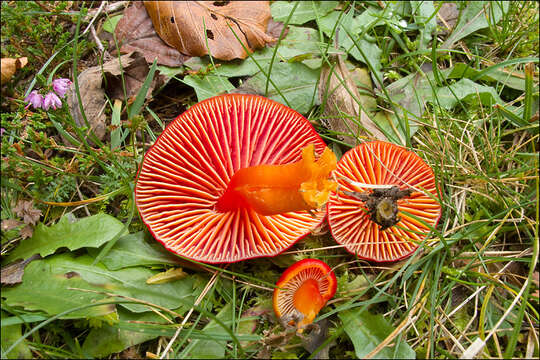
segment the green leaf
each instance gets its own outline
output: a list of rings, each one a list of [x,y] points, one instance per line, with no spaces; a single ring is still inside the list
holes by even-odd
[[[184,77],[183,82],[188,85],[194,88],[199,102],[205,99],[227,92],[234,89],[234,86],[230,83],[228,79],[224,77],[213,75],[207,75],[203,77],[198,76],[194,75],[188,75]]]
[[[120,352],[127,348],[155,338],[159,336],[158,334],[146,333],[142,331],[132,331],[119,328],[117,324],[110,325],[104,324],[99,328],[93,328],[86,338],[82,346],[82,352],[93,357],[102,358],[106,357],[110,354]],[[165,320],[153,312],[138,314],[121,309],[118,309],[119,319],[119,323],[130,322],[138,324],[134,322],[154,322],[159,323]]]
[[[224,358],[227,341],[221,340],[203,340],[195,339],[188,344],[184,350],[180,358],[198,359],[203,358],[209,359],[214,358]],[[216,322],[212,320],[203,328],[202,333],[207,334],[208,338],[211,339],[213,335],[224,335],[228,333]],[[227,303],[216,316],[218,319],[230,324],[232,317],[231,303]]]
[[[467,6],[460,15],[459,20],[451,34],[441,46],[442,49],[450,49],[454,43],[475,32],[481,29],[486,28],[491,24],[496,24],[501,20],[503,13],[508,12],[509,2],[505,1],[499,1],[495,2],[491,1],[473,1],[467,2]]]
[[[28,310],[40,310],[52,316],[68,310],[74,308],[104,299],[105,295],[88,292],[71,290],[67,288],[79,288],[103,291],[103,289],[89,284],[81,278],[80,274],[74,272],[70,264],[71,255],[67,254],[61,254],[42,260],[36,260],[27,265],[21,284],[15,286],[2,289],[2,297],[6,299],[6,303],[11,306],[21,306]],[[66,319],[95,317],[105,315],[115,311],[115,306],[108,304],[93,307],[80,311],[70,313],[62,318]]]
[[[267,97],[289,106],[300,113],[307,113],[315,104],[317,98],[316,89],[320,71],[311,69],[302,63],[280,63],[273,64],[272,72],[270,76],[275,85],[279,88],[281,94],[270,84]],[[260,94],[264,94],[267,78],[265,74],[260,72],[246,81],[243,86]]]
[[[84,247],[98,247],[114,238],[124,227],[120,221],[109,215],[102,213],[81,219],[74,223],[70,223],[66,216],[62,217],[57,224],[48,227],[41,223],[37,225],[31,238],[21,241],[20,245],[7,257],[6,261],[10,262],[21,258],[26,259],[35,254],[39,254],[44,257],[54,253],[59,247],[66,247],[70,250],[75,250]]]
[[[468,79],[464,78],[455,83],[454,84],[437,89],[437,96],[439,104],[446,109],[451,109],[456,105],[458,101],[465,101],[469,99],[479,97],[482,104],[490,106],[496,104],[505,104],[493,87],[486,86],[478,84]]]
[[[1,344],[2,350],[6,350],[18,339],[22,336],[21,324],[13,324],[15,325],[3,326],[1,328]],[[25,339],[24,341],[18,344],[10,353],[6,355],[2,354],[2,358],[13,359],[28,359],[32,358],[32,354]],[[2,320],[10,315],[2,311],[1,316]]]
[[[163,65],[158,65],[156,69],[158,70],[160,74],[166,76],[167,78],[171,78],[175,76],[184,72],[185,71],[185,67],[184,66],[174,67],[170,67]]]
[[[26,268],[22,284],[3,290],[2,296],[7,298],[8,304],[23,306],[30,310],[41,310],[51,314],[57,314],[68,309],[107,297],[105,295],[74,290],[69,288],[78,288],[96,290],[131,297],[170,309],[190,307],[201,290],[200,286],[194,287],[196,277],[191,276],[170,283],[151,285],[146,284],[145,280],[159,272],[142,267],[127,268],[115,271],[108,270],[100,263],[92,265],[93,258],[85,255],[76,258],[71,254],[66,253],[30,263]],[[143,312],[152,310],[149,306],[127,303],[120,305],[134,312]],[[88,315],[70,314],[70,317],[79,317]],[[97,314],[103,315],[103,310]]]
[[[167,264],[176,265],[179,263],[178,258],[165,249],[146,232],[142,231],[127,235],[120,238],[107,254],[100,261],[110,270],[117,270],[129,267],[152,265],[158,265]],[[97,250],[90,250],[89,253],[93,256],[97,254]]]
[[[333,38],[337,35],[332,33],[332,31],[338,22],[339,24],[337,27],[338,43],[346,52],[357,60],[367,65],[370,65],[375,72],[379,73],[382,66],[380,60],[382,51],[371,37],[366,34],[360,37],[360,35],[364,30],[383,23],[381,19],[381,12],[370,7],[357,17],[353,17],[353,12],[349,11],[347,14],[341,15],[342,12],[335,11],[318,20],[319,28],[329,37]],[[358,49],[362,49],[362,52]]]
[[[309,21],[325,15],[336,7],[340,3],[337,1],[301,1],[298,5],[290,19],[288,24],[303,24]],[[271,12],[272,16],[275,21],[284,22],[288,18],[290,13],[294,7],[295,2],[276,1],[271,4]]]
[[[116,15],[118,16],[109,17],[104,21],[103,26],[103,30],[108,32],[112,34],[114,32],[118,22],[124,16],[122,15]]]
[[[342,311],[338,315],[343,323],[344,329],[354,345],[356,357],[363,358],[373,350],[393,331],[392,327],[384,317],[380,314],[375,315],[371,314],[366,310],[361,312],[357,308],[352,310]],[[387,359],[415,359],[416,355],[413,349],[402,339],[397,348],[389,345],[385,347],[377,354],[372,358]],[[397,344],[399,337],[393,340],[392,344]]]
[[[318,56],[321,52],[320,48],[319,35],[315,29],[304,27],[289,26],[289,30],[287,36],[280,42],[275,59],[276,64],[279,60],[288,61],[296,57],[307,54],[313,56]],[[248,76],[253,75],[260,71],[259,66],[264,69],[268,68],[272,58],[274,50],[273,48],[265,47],[264,49],[255,52],[249,57],[244,60],[235,60],[223,63],[216,69],[216,73],[228,77]],[[195,70],[208,66],[207,60],[201,64],[196,64]],[[190,60],[185,64],[188,65],[195,62]]]
[[[510,73],[504,71],[500,68],[495,68],[487,73],[485,69],[481,71],[470,67],[468,64],[462,63],[455,63],[447,78],[468,78],[474,81],[478,79],[484,81],[496,81],[505,86],[518,90],[525,91],[524,73],[515,70]],[[522,77],[517,76],[514,74],[522,75]]]
[[[414,20],[416,24],[420,27],[420,45],[419,50],[423,50],[427,48],[428,45],[432,38],[432,34],[435,29],[437,25],[436,20],[436,16],[431,16],[434,14],[435,10],[433,3],[433,1],[409,1],[412,7],[412,11],[414,15]]]

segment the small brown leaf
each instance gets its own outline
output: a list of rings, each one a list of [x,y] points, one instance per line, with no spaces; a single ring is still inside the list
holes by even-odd
[[[1,75],[0,84],[4,84],[10,80],[16,72],[19,69],[23,68],[28,62],[27,56],[15,59],[13,58],[1,58]]]
[[[319,86],[319,95],[321,104],[324,104],[323,121],[328,128],[333,131],[342,134],[338,136],[346,143],[352,146],[357,145],[357,138],[362,136],[372,139],[386,140],[385,136],[377,127],[364,110],[360,109],[360,103],[365,109],[370,97],[360,94],[357,87],[352,78],[352,74],[347,68],[345,63],[338,54],[336,57],[336,63],[333,68],[328,65],[323,66],[321,70]],[[362,82],[367,82],[366,87],[372,88],[372,84],[368,74]]]
[[[266,33],[267,25],[271,17],[269,1],[223,1],[219,2],[197,1],[184,1],[180,2],[166,1],[143,1],[156,31],[165,42],[182,53],[191,56],[203,56],[209,53],[215,58],[223,60],[243,59],[249,55],[245,48],[250,52],[276,40]]]
[[[0,279],[2,284],[16,284],[22,282],[22,278],[24,273],[24,269],[27,264],[36,259],[42,258],[39,254],[35,254],[27,259],[16,262],[6,266],[1,269]]]
[[[105,77],[107,81],[107,92],[112,99],[118,98],[123,99],[124,95],[122,84],[122,77],[120,76],[123,70],[126,91],[128,98],[138,93],[149,71],[149,67],[142,55],[136,51],[111,60],[100,66],[89,68],[80,73],[78,77],[79,89],[86,117],[95,134],[100,140],[103,139],[106,133],[106,116],[104,111],[106,106],[105,91],[103,87],[103,78]],[[78,126],[85,126],[85,122],[80,111],[77,97],[73,84],[68,92],[67,102],[71,113]],[[146,98],[150,97],[153,89],[163,81],[163,77],[157,74],[149,88]]]
[[[13,209],[16,215],[22,218],[25,224],[30,224],[35,225],[39,220],[42,214],[41,210],[35,209],[33,206],[33,201],[31,200],[25,201],[20,199],[17,204]]]
[[[153,63],[154,59],[157,59],[157,63],[163,65],[171,67],[180,67],[189,57],[182,54],[174,48],[167,45],[158,35],[154,29],[152,22],[145,8],[141,2],[136,1],[128,8],[124,12],[123,16],[118,23],[115,29],[115,34],[120,46],[120,53],[125,54],[135,51],[141,52],[148,63]],[[110,43],[110,49],[117,49],[113,39]],[[112,52],[113,56],[116,51]]]

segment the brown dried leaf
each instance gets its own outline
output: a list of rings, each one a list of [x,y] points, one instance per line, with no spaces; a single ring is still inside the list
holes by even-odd
[[[84,109],[87,119],[95,134],[100,140],[103,139],[106,133],[106,116],[104,112],[106,106],[105,91],[113,99],[123,99],[124,96],[121,73],[124,72],[124,78],[127,98],[137,95],[149,71],[148,65],[141,53],[133,52],[111,60],[100,66],[89,68],[80,73],[78,77],[79,89]],[[68,94],[67,102],[71,113],[78,126],[85,126],[84,120],[80,111],[77,96],[75,92],[74,85],[72,85]],[[157,74],[149,88],[146,98],[150,97],[153,89],[163,81],[163,77]],[[106,77],[107,88],[103,89],[103,77]]]
[[[10,80],[16,72],[19,69],[23,68],[28,62],[27,56],[15,59],[13,58],[1,58],[1,76],[0,83],[2,85]]]
[[[185,1],[181,2],[165,1],[144,1],[145,6],[152,20],[155,30],[165,42],[182,53],[191,56],[203,56],[208,54],[208,48],[213,57],[221,60],[244,59],[248,54],[243,47],[251,52],[276,40],[265,32],[271,16],[269,2],[265,1]],[[242,40],[242,45],[238,40]]]
[[[13,210],[17,216],[22,217],[25,224],[30,224],[35,225],[39,220],[42,214],[41,210],[35,209],[33,206],[33,200],[24,201],[26,200],[19,200]]]
[[[2,268],[0,272],[0,280],[2,284],[16,284],[22,282],[22,278],[24,273],[24,269],[27,264],[36,259],[42,258],[39,254],[36,254],[25,260],[21,260],[17,262],[13,263]]]
[[[356,85],[353,80],[351,72],[347,68],[345,63],[338,54],[336,57],[336,63],[334,67],[327,65],[323,66],[321,70],[319,86],[319,97],[321,102],[324,106],[324,111],[322,117],[324,123],[332,131],[345,134],[351,134],[354,136],[346,135],[340,135],[340,138],[346,143],[352,146],[357,145],[357,138],[362,136],[371,139],[387,140],[385,136],[376,126],[365,111],[361,110],[359,102],[364,109],[370,100],[368,96],[360,95]],[[373,86],[368,74],[362,81],[371,90]]]
[[[190,57],[182,54],[174,48],[167,45],[158,35],[154,29],[152,22],[146,10],[141,2],[133,2],[133,5],[126,9],[123,16],[118,23],[115,29],[115,34],[120,46],[120,53],[125,54],[135,51],[141,52],[148,63],[153,63],[154,59],[157,59],[157,63],[163,65],[171,67],[178,67],[184,63]],[[117,49],[113,39],[110,43],[110,49]],[[115,55],[116,51],[111,54]]]

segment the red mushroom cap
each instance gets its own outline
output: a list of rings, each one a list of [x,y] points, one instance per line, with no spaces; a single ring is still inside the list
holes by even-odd
[[[322,154],[326,146],[309,122],[299,113],[279,103],[260,96],[243,94],[229,94],[211,98],[196,104],[179,116],[167,127],[147,153],[140,169],[135,191],[136,203],[143,221],[156,239],[172,252],[198,261],[210,263],[229,263],[251,258],[277,255],[288,248],[322,222],[326,212],[324,207],[313,215],[304,210],[264,216],[249,208],[241,208],[229,211],[219,211],[215,205],[225,191],[232,176],[239,169],[264,164],[286,164],[301,160],[303,148],[312,144],[317,157]]]
[[[335,275],[328,265],[321,260],[313,259],[303,259],[289,267],[282,275],[276,284],[273,297],[273,305],[276,316],[283,322],[289,325],[295,325],[300,329],[311,323],[320,310],[326,303],[330,299],[334,296],[337,288],[337,281]]]
[[[434,174],[431,168],[416,154],[402,147],[382,141],[374,141],[361,144],[344,154],[333,173],[339,184],[338,193],[333,192],[327,204],[329,226],[334,239],[352,253],[363,259],[378,262],[396,261],[411,255],[416,249],[418,245],[430,232],[430,227],[435,227],[441,215],[441,208],[438,197]],[[374,220],[367,205],[366,199],[361,199],[353,194],[371,194],[380,191],[360,184],[387,185],[396,185],[395,191],[412,192],[394,201],[397,205],[397,223],[386,228]]]

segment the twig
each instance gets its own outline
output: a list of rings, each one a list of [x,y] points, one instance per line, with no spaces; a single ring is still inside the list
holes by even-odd
[[[105,50],[101,41],[98,37],[96,33],[95,27],[93,25],[90,27],[90,31],[93,38],[101,54],[103,54]]]

